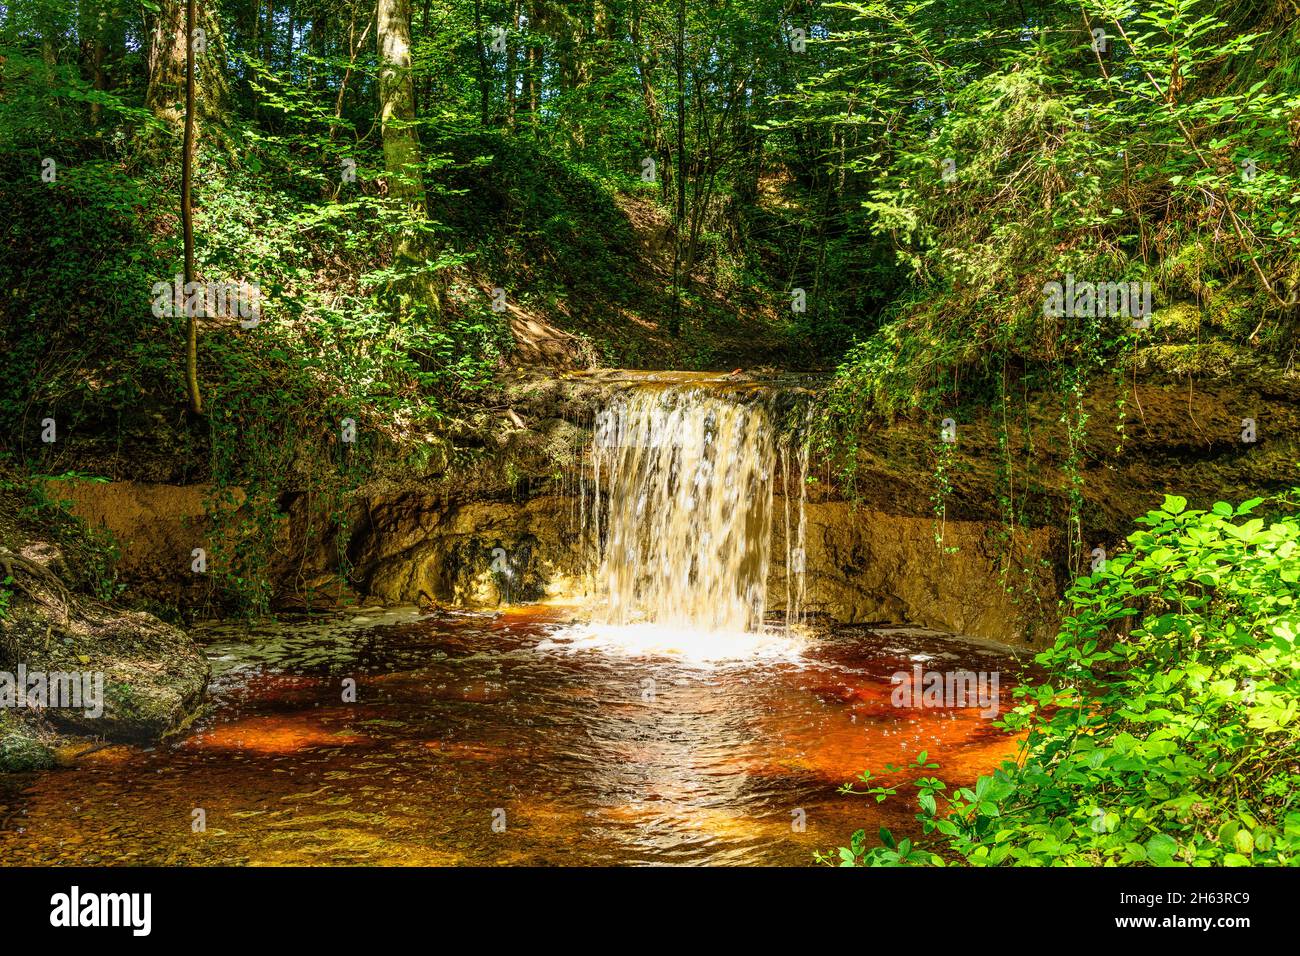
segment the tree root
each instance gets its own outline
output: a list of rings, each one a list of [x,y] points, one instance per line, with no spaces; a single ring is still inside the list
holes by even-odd
[[[20,589],[38,603],[53,604],[67,620],[71,601],[70,592],[62,580],[45,566],[8,551],[0,552],[0,581],[8,580],[11,586]],[[44,586],[54,597],[53,602],[45,599],[39,588],[31,586],[20,580],[15,571],[21,571]]]

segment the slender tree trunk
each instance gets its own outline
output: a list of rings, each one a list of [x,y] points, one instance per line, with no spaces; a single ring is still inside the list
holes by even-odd
[[[489,110],[488,64],[486,46],[484,41],[481,0],[474,0],[474,18],[478,65],[478,84],[480,95],[480,117],[481,125],[486,128],[490,121]]]
[[[505,120],[507,129],[514,130],[516,115],[516,70],[517,40],[520,29],[522,12],[520,0],[514,0],[511,15],[512,30],[507,38],[505,88],[506,115]]]
[[[348,34],[349,52],[349,62],[341,79],[336,97],[335,120],[341,120],[344,108],[345,97],[360,49],[365,47],[367,38],[370,31],[375,24],[375,18],[369,19],[358,41],[355,35],[356,22],[355,17],[356,10],[354,6]],[[336,123],[331,126],[329,137],[331,143],[335,140],[340,123]]]
[[[432,76],[427,72],[422,81],[420,100],[417,104],[417,111],[419,116],[428,116],[430,112],[432,93]],[[427,40],[429,33],[430,0],[424,0],[423,7],[422,30]]]
[[[587,81],[587,71],[585,61],[585,42],[587,38],[587,26],[584,16],[585,11],[567,10],[563,18],[563,27],[558,49],[558,70],[561,89],[566,92],[581,89]],[[572,149],[581,149],[585,144],[585,133],[580,118],[573,117],[563,125]]]
[[[251,27],[251,39],[249,47],[255,56],[260,49],[259,38],[261,23],[261,0],[253,0],[251,11],[252,20]],[[258,95],[252,85],[252,76],[248,75],[246,80],[248,87],[248,93],[251,104],[252,118],[256,122],[259,116],[259,100]]]
[[[107,91],[107,79],[105,71],[105,63],[107,52],[105,37],[109,12],[106,5],[100,7],[95,18],[91,55],[92,85],[96,91]],[[97,102],[90,105],[90,122],[93,127],[97,127],[101,120],[101,106]]]
[[[539,99],[538,92],[543,64],[543,53],[540,44],[530,41],[527,51],[527,94],[530,122],[535,135],[539,126]],[[536,23],[537,4],[533,1],[529,8],[529,34],[534,34],[537,28]]]
[[[285,68],[287,72],[292,72],[294,46],[295,42],[295,27],[296,5],[290,0],[288,12],[287,33],[287,45],[285,63]]]
[[[191,306],[190,283],[194,281],[194,260],[191,186],[195,133],[195,8],[196,0],[186,0],[185,35],[188,39],[186,45],[185,108],[181,197],[184,253],[184,290],[186,306],[186,376],[190,410],[195,415],[201,415],[203,410],[197,371],[197,332],[195,310]]]
[[[310,32],[306,44],[308,51],[313,54],[314,58],[323,60],[326,52],[327,15],[323,11],[319,11],[311,19]],[[317,64],[313,62],[308,66],[307,89],[312,89],[316,79]]]
[[[662,114],[653,85],[655,69],[655,59],[643,40],[641,25],[641,0],[632,0],[629,30],[632,40],[644,105],[649,125],[649,139],[648,146],[657,163],[656,176],[660,186],[662,199],[666,202],[671,193],[673,175],[671,160],[664,135]]]
[[[684,278],[682,274],[682,237],[686,216],[686,196],[687,166],[685,148],[685,39],[686,30],[685,0],[677,0],[677,18],[674,45],[676,81],[676,142],[677,164],[676,174],[677,196],[674,219],[673,299],[669,328],[670,335],[677,336],[681,333],[681,294]]]
[[[266,28],[264,36],[264,44],[262,52],[262,59],[269,69],[272,65],[272,60],[274,52],[274,41],[275,21],[274,0],[266,0]]]

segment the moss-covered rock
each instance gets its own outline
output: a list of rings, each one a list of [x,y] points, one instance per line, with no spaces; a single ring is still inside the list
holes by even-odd
[[[21,663],[29,674],[77,673],[90,675],[95,694],[102,688],[102,705],[79,707],[49,707],[41,711],[54,727],[67,732],[122,741],[152,741],[188,724],[200,702],[209,677],[209,667],[205,656],[183,631],[142,612],[126,611],[90,602],[71,602],[65,607],[19,597],[0,626],[0,668],[14,674]]]
[[[46,770],[54,767],[56,762],[54,751],[37,732],[11,711],[0,708],[0,773]]]

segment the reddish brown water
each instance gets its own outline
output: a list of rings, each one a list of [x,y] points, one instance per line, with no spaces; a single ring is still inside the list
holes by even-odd
[[[119,747],[88,754],[66,769],[0,779],[0,859],[6,864],[810,864],[814,850],[843,846],[854,829],[889,825],[901,834],[917,829],[906,794],[883,806],[835,791],[864,769],[908,762],[923,748],[942,765],[938,775],[964,785],[1014,752],[1015,744],[974,708],[902,709],[891,706],[890,675],[921,660],[928,669],[1000,671],[1001,708],[1009,709],[1016,664],[1002,651],[938,635],[906,630],[843,629],[810,640],[798,658],[698,665],[670,656],[640,656],[551,646],[564,611],[534,608],[500,615],[270,626],[233,636],[229,629],[208,634],[215,675],[211,709],[188,739],[145,751]],[[356,678],[358,702],[342,703],[342,680]],[[193,832],[194,809],[206,813],[206,832]]]

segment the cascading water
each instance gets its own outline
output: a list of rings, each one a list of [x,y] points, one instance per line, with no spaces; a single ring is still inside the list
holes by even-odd
[[[640,386],[618,395],[596,417],[592,451],[593,510],[591,518],[597,544],[597,623],[616,626],[645,622],[692,633],[752,633],[762,628],[766,606],[773,514],[773,487],[778,444],[768,394],[743,393],[697,384]],[[802,595],[802,550],[793,558],[787,554],[787,583],[798,578],[798,595]],[[787,540],[802,549],[802,498],[797,537],[788,533],[789,507],[786,503]],[[787,619],[794,612],[794,597],[787,601]]]
[[[781,475],[783,480],[784,526],[786,546],[786,605],[785,616],[787,633],[795,625],[802,623],[806,592],[806,511],[809,458],[810,447],[805,441],[792,449],[783,444],[780,448]],[[792,458],[797,478],[798,499],[793,524],[791,516],[792,478]],[[808,417],[805,416],[804,426],[808,426]]]

